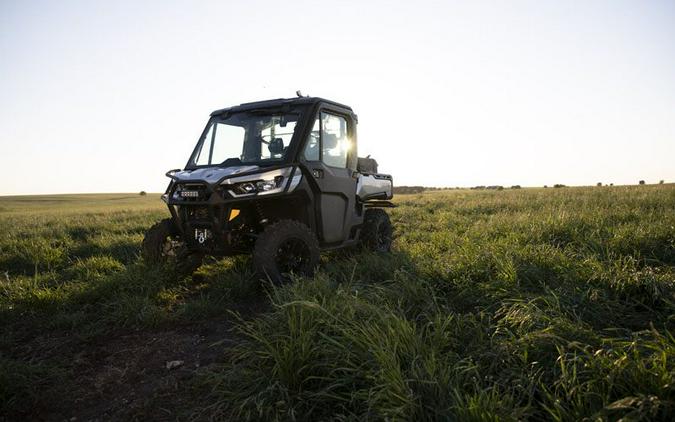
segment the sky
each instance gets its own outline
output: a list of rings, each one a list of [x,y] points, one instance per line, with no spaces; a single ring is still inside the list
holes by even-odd
[[[52,193],[163,191],[168,183],[165,171],[184,166],[212,110],[255,100],[295,96],[295,90],[349,104],[359,116],[359,155],[376,157],[382,172],[393,174],[395,185],[456,186],[495,185],[593,185],[597,183],[637,184],[638,180],[675,182],[675,1],[330,1],[162,1],[0,1],[0,195]]]

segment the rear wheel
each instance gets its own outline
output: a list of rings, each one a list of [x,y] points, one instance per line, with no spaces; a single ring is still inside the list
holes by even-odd
[[[188,275],[193,273],[202,263],[203,255],[189,250],[185,244],[180,238],[178,233],[171,219],[164,219],[152,226],[146,233],[142,245],[142,257],[147,263],[157,265],[172,264],[176,273],[180,275]]]
[[[258,237],[255,244],[253,256],[253,261],[256,272],[260,275],[268,277],[274,282],[280,282],[288,280],[288,274],[293,273],[299,275],[311,276],[319,261],[320,255],[317,238],[308,227],[299,222],[291,220],[282,220],[267,227]]]
[[[377,208],[366,209],[361,236],[361,240],[364,246],[369,249],[376,252],[390,252],[393,237],[393,228],[388,215],[384,210]]]

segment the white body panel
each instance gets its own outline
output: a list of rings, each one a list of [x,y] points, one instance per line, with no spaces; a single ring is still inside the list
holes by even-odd
[[[357,196],[361,201],[365,201],[369,199],[392,199],[393,182],[389,176],[381,175],[368,175],[360,174],[358,178],[357,187]]]

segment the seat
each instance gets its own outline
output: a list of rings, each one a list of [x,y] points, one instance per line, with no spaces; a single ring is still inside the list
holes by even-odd
[[[281,155],[283,154],[285,150],[284,143],[282,138],[276,138],[272,140],[271,140],[268,146],[268,149],[271,155],[275,156],[276,155]]]

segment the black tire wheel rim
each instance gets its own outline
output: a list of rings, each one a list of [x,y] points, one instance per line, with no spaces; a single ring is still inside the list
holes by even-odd
[[[305,273],[310,262],[311,255],[309,247],[305,242],[297,238],[290,238],[281,242],[276,253],[275,261],[280,274],[294,273],[301,274]]]
[[[182,244],[183,243],[171,236],[167,236],[161,244],[159,248],[159,253],[160,257],[165,259],[170,258],[176,257],[179,249]]]

